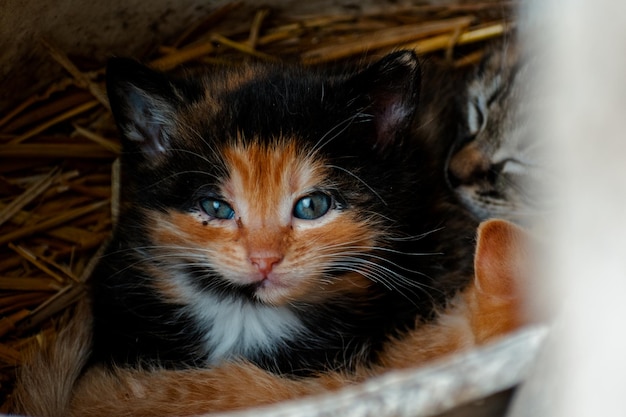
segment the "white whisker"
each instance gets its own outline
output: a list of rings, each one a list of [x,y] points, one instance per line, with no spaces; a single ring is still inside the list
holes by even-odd
[[[387,204],[382,197],[378,194],[374,188],[369,185],[362,179],[358,176],[352,172],[342,167],[341,167],[334,165],[325,165],[330,168],[339,170],[351,176],[355,179],[361,183],[385,205],[387,205]]]

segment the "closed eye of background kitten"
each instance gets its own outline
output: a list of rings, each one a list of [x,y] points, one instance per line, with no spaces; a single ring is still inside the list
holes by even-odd
[[[528,224],[546,208],[541,182],[547,174],[546,165],[542,160],[542,146],[537,140],[530,118],[531,108],[539,103],[537,97],[531,97],[529,85],[533,82],[533,61],[513,38],[494,45],[477,68],[468,78],[460,113],[461,118],[459,139],[452,149],[447,165],[448,181],[461,201],[480,220],[495,217],[503,218],[523,224]]]

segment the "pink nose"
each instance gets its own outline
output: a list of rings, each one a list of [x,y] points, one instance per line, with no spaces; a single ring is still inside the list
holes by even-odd
[[[260,273],[266,276],[273,270],[274,266],[281,262],[282,257],[276,256],[252,256],[249,258],[251,262],[255,266]]]

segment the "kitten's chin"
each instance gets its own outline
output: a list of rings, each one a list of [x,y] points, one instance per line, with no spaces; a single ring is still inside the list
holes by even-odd
[[[264,304],[275,306],[281,306],[286,304],[293,299],[292,289],[278,278],[269,276],[271,277],[263,277],[248,285],[247,291],[253,299]]]

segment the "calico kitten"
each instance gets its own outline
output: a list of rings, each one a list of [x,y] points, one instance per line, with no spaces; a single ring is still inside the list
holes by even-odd
[[[461,130],[460,139],[453,147],[447,167],[449,182],[460,199],[480,221],[495,216],[528,225],[545,207],[539,184],[546,179],[546,171],[542,162],[541,147],[533,133],[530,115],[532,109],[539,101],[530,94],[533,74],[533,63],[513,38],[493,46],[467,82],[461,105]]]
[[[89,354],[91,316],[86,301],[82,301],[68,325],[59,332],[56,341],[44,345],[45,349],[35,355],[35,359],[22,368],[11,411],[22,415],[91,417],[116,415],[137,416],[182,416],[252,407],[322,393],[356,383],[366,378],[392,370],[422,365],[441,357],[488,343],[520,327],[527,321],[524,286],[529,258],[530,239],[525,231],[504,220],[489,220],[478,227],[475,259],[475,278],[465,290],[450,301],[432,322],[420,323],[403,337],[390,340],[384,345],[378,364],[358,367],[352,372],[325,372],[309,378],[294,379],[268,372],[249,362],[232,361],[212,368],[193,368],[178,370],[93,366],[75,383]]]
[[[126,59],[111,60],[106,76],[111,107],[123,138],[123,211],[109,248],[91,278],[94,321],[93,363],[174,368],[211,367],[232,359],[243,359],[272,372],[300,375],[326,370],[350,369],[362,362],[375,362],[384,342],[413,328],[417,318],[430,320],[435,309],[466,285],[472,274],[472,238],[476,223],[450,201],[439,151],[410,136],[419,90],[419,65],[414,53],[403,51],[392,54],[360,72],[339,76],[283,65],[256,65],[234,70],[215,70],[196,78],[176,79]]]

